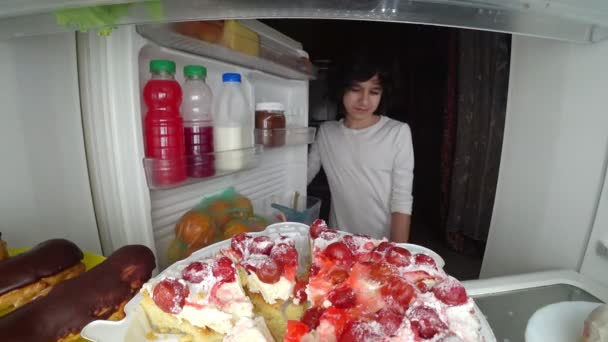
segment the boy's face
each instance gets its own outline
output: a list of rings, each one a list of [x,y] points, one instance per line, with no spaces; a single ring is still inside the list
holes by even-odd
[[[369,119],[376,111],[380,102],[382,94],[382,88],[378,76],[374,75],[372,78],[364,82],[359,82],[355,83],[344,93],[343,100],[343,104],[346,111],[346,115],[349,119],[358,120],[362,120]]]

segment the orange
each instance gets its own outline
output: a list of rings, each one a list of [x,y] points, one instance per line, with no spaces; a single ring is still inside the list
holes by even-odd
[[[176,238],[170,242],[169,246],[167,250],[167,258],[169,263],[173,263],[184,258],[186,256],[187,252],[187,247],[185,243],[179,239]]]
[[[231,219],[230,214],[231,206],[227,201],[220,199],[213,201],[207,210],[215,222],[216,226],[221,227],[223,226]]]
[[[247,225],[250,231],[256,232],[261,231],[263,231],[269,224],[268,220],[260,216],[254,216],[247,218]]]
[[[176,237],[184,242],[188,248],[188,255],[197,250],[211,243],[216,231],[215,225],[211,217],[205,213],[191,210],[185,213],[178,222],[175,227]]]
[[[235,235],[239,233],[245,233],[249,232],[247,225],[243,223],[240,219],[234,219],[230,221],[223,227],[223,239],[228,239]]]
[[[251,201],[247,197],[239,195],[233,200],[231,213],[233,218],[240,217],[248,217],[253,216],[254,210]]]

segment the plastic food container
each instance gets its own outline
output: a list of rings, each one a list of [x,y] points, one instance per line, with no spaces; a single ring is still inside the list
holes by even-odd
[[[284,108],[283,104],[275,102],[264,102],[256,104],[255,113],[256,142],[268,147],[277,147],[285,145],[286,135],[286,121],[284,113]]]
[[[258,56],[260,53],[260,38],[258,34],[236,20],[218,20],[216,21],[198,21],[184,22],[175,24],[175,31],[181,34],[212,43],[219,44],[236,51],[252,56]]]
[[[282,221],[303,223],[309,225],[319,218],[320,210],[322,201],[319,198],[311,196],[298,196],[294,194],[275,194],[265,200],[266,216],[278,221]]]
[[[180,335],[152,333],[152,329],[146,315],[139,305],[142,296],[139,294],[126,304],[125,309],[126,318],[117,322],[101,320],[91,322],[81,331],[81,336],[91,341],[101,342],[132,341],[176,342],[180,341]],[[293,238],[299,254],[299,267],[298,272],[302,272],[310,262],[310,251],[309,228],[306,224],[288,222],[270,225],[263,232],[249,233],[254,236],[279,234]],[[230,240],[224,240],[196,252],[186,259],[177,262],[161,273],[156,277],[162,277],[170,269],[186,265],[197,260],[212,257],[220,250],[230,245]],[[477,306],[475,306],[475,312],[481,323],[481,333],[486,341],[496,341],[488,322]],[[442,267],[444,263],[440,256],[425,247],[408,244],[397,244],[408,249],[415,253],[424,253],[434,258],[438,266]],[[349,233],[339,232],[345,235]]]

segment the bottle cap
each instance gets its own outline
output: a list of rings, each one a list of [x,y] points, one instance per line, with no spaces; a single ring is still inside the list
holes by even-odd
[[[167,60],[151,60],[149,66],[150,71],[153,72],[159,72],[164,71],[172,73],[175,73],[176,67],[175,63],[173,61]]]
[[[186,77],[190,77],[194,76],[199,77],[206,77],[207,75],[207,70],[205,67],[198,65],[186,65],[183,70]]]
[[[279,111],[283,112],[284,110],[284,106],[282,103],[276,102],[262,102],[256,104],[255,109],[257,111]]]
[[[241,75],[237,73],[224,73],[222,78],[223,80],[223,82],[241,82]]]

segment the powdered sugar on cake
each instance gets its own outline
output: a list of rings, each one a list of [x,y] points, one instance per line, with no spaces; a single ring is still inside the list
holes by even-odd
[[[143,289],[162,310],[178,319],[187,321],[194,326],[202,328],[209,328],[220,334],[229,334],[241,318],[253,318],[253,306],[240,284],[235,277],[236,271],[234,264],[227,257],[201,260],[167,270],[144,285]]]
[[[330,229],[322,222],[315,222],[311,227],[312,262],[309,281],[306,291],[311,307],[304,315],[301,321],[289,323],[286,341],[457,341],[471,342],[483,341],[480,332],[480,323],[474,313],[474,303],[466,294],[464,287],[455,279],[447,275],[429,255],[415,254],[386,240],[377,240],[361,235],[343,235]]]
[[[266,236],[255,236],[242,233],[236,235],[232,238],[230,248],[222,249],[223,254],[229,257],[246,272],[246,283],[249,291],[262,295],[265,301],[270,304],[275,304],[278,300],[285,301],[293,297],[298,265],[298,254],[293,240],[279,234],[274,234]]]
[[[385,342],[472,342],[483,341],[473,301],[467,294],[461,283],[448,275],[427,254],[416,254],[385,239],[379,240],[361,235],[347,235],[330,229],[322,222],[315,222],[310,229],[311,258],[306,278],[297,278],[299,254],[293,239],[276,233],[264,235],[238,234],[231,239],[229,247],[222,250],[213,258],[174,265],[144,285],[142,290],[163,313],[195,327],[206,327],[218,333],[223,341],[263,341],[306,342],[378,341]],[[307,304],[308,310],[302,305],[298,306],[297,316],[286,316],[286,308],[295,304]],[[183,333],[195,336],[198,332],[193,328]],[[187,328],[188,324],[180,323],[177,327]],[[205,341],[207,337],[199,336],[197,340]],[[282,318],[282,324],[276,324]]]

